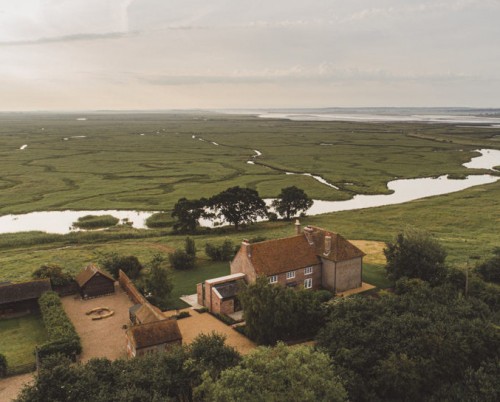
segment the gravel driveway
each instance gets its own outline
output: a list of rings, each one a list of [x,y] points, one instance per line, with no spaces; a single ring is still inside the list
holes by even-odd
[[[130,325],[129,318],[129,309],[133,304],[128,297],[118,284],[115,284],[115,294],[82,301],[79,296],[68,296],[61,299],[65,310],[68,316],[74,325],[82,341],[82,348],[81,361],[85,362],[94,357],[106,357],[113,360],[122,357],[126,357],[126,338],[124,325]],[[97,320],[93,320],[84,313],[96,307],[106,307],[114,311],[114,315],[108,318]]]

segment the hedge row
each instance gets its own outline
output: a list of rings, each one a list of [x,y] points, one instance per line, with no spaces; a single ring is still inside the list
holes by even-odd
[[[62,306],[61,300],[56,292],[51,291],[43,294],[39,299],[40,308],[45,326],[48,336],[48,342],[40,346],[38,350],[39,356],[41,358],[48,355],[56,353],[61,353],[70,357],[81,353],[81,344],[80,339],[73,325],[67,316]]]

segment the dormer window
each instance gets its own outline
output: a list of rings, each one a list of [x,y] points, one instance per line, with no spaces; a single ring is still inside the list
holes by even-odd
[[[287,280],[294,279],[295,277],[295,271],[290,271],[286,273],[286,278]]]

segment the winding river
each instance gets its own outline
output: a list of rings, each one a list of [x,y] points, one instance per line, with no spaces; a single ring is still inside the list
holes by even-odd
[[[386,195],[355,195],[352,199],[343,201],[330,201],[314,200],[313,206],[307,211],[307,215],[315,215],[325,213],[358,209],[388,205],[398,204],[427,197],[457,192],[474,186],[488,184],[500,180],[500,176],[485,175],[470,175],[463,179],[458,180],[450,179],[445,175],[435,178],[400,179],[388,182],[387,187],[394,192]],[[154,212],[103,210],[99,211],[57,211],[37,212],[15,215],[0,216],[0,233],[9,233],[29,231],[42,231],[62,234],[72,232],[72,224],[80,217],[87,215],[99,215],[110,214],[122,220],[126,219],[136,228],[146,228],[144,221]],[[494,170],[495,166],[500,166],[500,150],[480,149],[481,156],[473,158],[463,166],[473,169],[483,169]],[[255,150],[254,158],[261,155],[260,151]],[[273,199],[266,199],[266,203],[270,205]],[[211,225],[211,222],[200,222],[204,225]]]

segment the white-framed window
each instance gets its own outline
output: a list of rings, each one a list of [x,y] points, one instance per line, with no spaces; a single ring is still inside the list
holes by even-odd
[[[290,271],[286,273],[286,278],[287,280],[292,279],[296,278],[295,277],[295,271]]]
[[[269,282],[270,284],[277,283],[278,281],[278,277],[277,275],[273,275],[269,277]]]
[[[304,287],[305,289],[309,289],[312,288],[312,278],[308,278],[304,280]]]
[[[309,275],[313,273],[313,267],[311,266],[312,267],[308,267],[304,268],[304,275]]]

